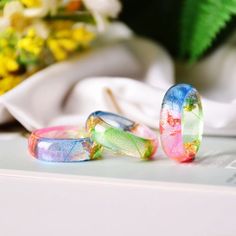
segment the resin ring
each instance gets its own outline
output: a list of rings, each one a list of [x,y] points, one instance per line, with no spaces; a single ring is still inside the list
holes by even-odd
[[[87,131],[90,133],[92,139],[106,148],[118,153],[126,155],[138,157],[142,159],[151,159],[155,155],[158,146],[158,142],[156,134],[150,129],[146,126],[136,123],[124,117],[112,113],[106,112],[98,111],[91,114],[88,118],[86,124]]]
[[[160,118],[160,126],[161,142],[164,152],[171,158],[179,162],[189,162],[193,160],[198,152],[202,137],[203,127],[203,122],[202,107],[200,98],[199,94],[195,88],[190,85],[186,84],[177,84],[169,89],[166,93],[163,100]]]
[[[56,127],[53,127],[37,130],[32,133],[29,138],[28,143],[29,151],[31,155],[40,160],[54,162],[73,162],[84,161],[94,159],[100,157],[101,153],[101,145],[96,144],[90,139],[86,133],[78,129],[78,127],[72,126],[60,126]]]

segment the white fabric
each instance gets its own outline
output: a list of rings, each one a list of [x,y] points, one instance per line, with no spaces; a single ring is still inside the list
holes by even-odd
[[[205,133],[214,135],[231,136],[236,136],[236,65],[236,46],[235,48],[236,37],[234,36],[230,41],[223,45],[208,57],[196,64],[180,66],[177,74],[177,78],[181,78],[181,82],[191,83],[199,90],[203,98],[203,103],[205,118]]]
[[[14,89],[0,97],[0,124],[16,119],[29,130],[52,125],[67,124],[83,124],[87,116],[92,112],[96,110],[103,110],[116,112],[121,110],[123,115],[142,123],[146,124],[154,128],[158,128],[158,122],[162,98],[166,90],[175,83],[174,69],[172,61],[166,52],[159,46],[147,40],[131,37],[130,39],[115,43],[90,52],[80,57],[64,62],[56,64],[32,76]],[[203,96],[203,103],[205,118],[205,134],[224,135],[236,135],[236,95],[233,88],[230,89],[232,97],[226,91],[231,85],[223,82],[220,78],[226,79],[227,69],[220,75],[215,72],[220,63],[219,56],[215,59],[209,58],[207,62],[199,65],[190,70],[181,70],[181,76],[188,78],[189,82],[196,81],[195,78],[202,82],[197,84]],[[202,74],[206,76],[206,70],[202,67],[207,67],[207,71],[211,71],[212,81],[202,78]],[[236,78],[230,78],[230,84],[236,85]],[[200,86],[208,81],[208,86]],[[113,96],[109,95],[108,88],[112,92]],[[224,93],[225,99],[221,98]],[[230,56],[236,58],[235,54]],[[220,51],[219,54],[224,52]]]

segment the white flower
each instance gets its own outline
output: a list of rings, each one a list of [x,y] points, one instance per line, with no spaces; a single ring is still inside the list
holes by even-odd
[[[23,15],[24,8],[23,7],[21,3],[17,1],[12,1],[8,3],[7,3],[4,8],[3,11],[3,15],[4,16],[0,17],[0,31],[4,31],[7,26],[8,28],[11,24],[11,17],[16,14]]]
[[[58,0],[41,0],[40,2],[40,6],[36,7],[26,8],[23,5],[20,1],[11,1],[7,3],[4,7],[3,11],[3,15],[0,19],[0,32],[4,30],[11,25],[15,15],[21,16],[21,19],[19,16],[19,20],[21,20],[32,19],[32,23],[35,28],[37,32],[42,38],[46,38],[48,34],[48,30],[45,24],[42,20],[39,20],[40,18],[45,16],[49,13],[51,14],[55,14],[57,10],[59,2]]]
[[[101,15],[105,17],[110,17],[114,18],[118,16],[118,15],[121,10],[121,3],[117,0],[83,0],[84,3],[87,9],[94,13],[100,14]]]
[[[39,20],[35,20],[32,25],[33,29],[35,30],[37,35],[44,39],[47,39],[50,32],[49,28],[48,28],[46,23],[42,20],[38,19]]]
[[[59,5],[58,1],[56,0],[41,0],[41,3],[39,7],[25,8],[23,6],[20,1],[12,1],[6,4],[3,10],[3,16],[6,18],[10,18],[13,14],[17,13],[21,13],[23,15],[27,18],[37,18],[46,16],[48,13],[55,14]]]
[[[119,13],[121,10],[121,3],[118,1],[120,0],[83,0],[85,6],[92,14],[96,22],[97,26],[99,32],[104,32],[107,27],[107,17],[111,17],[113,18],[117,17]]]
[[[24,10],[24,15],[27,17],[32,17],[30,18],[37,17],[43,17],[47,15],[48,13],[55,14],[59,6],[59,2],[56,0],[41,0],[41,6],[39,7],[32,8],[28,8]]]
[[[4,18],[9,18],[16,13],[23,13],[24,8],[23,8],[22,4],[18,1],[12,1],[8,3],[7,3],[4,8],[3,10],[3,14]]]

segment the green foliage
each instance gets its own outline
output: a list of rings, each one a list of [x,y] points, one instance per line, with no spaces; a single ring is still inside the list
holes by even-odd
[[[191,62],[198,59],[212,43],[218,34],[225,26],[229,21],[233,15],[236,15],[236,0],[184,0],[184,4],[182,13],[181,17],[180,48],[180,52],[182,57],[188,56]]]
[[[67,20],[78,21],[86,23],[95,24],[95,20],[91,13],[87,12],[75,12],[77,13],[69,14],[63,14],[53,15],[49,15],[44,18],[47,20]]]
[[[11,1],[12,0],[0,0],[0,9],[2,9],[5,5],[7,3]]]

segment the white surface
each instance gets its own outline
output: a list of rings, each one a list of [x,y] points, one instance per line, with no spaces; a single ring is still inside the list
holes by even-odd
[[[28,156],[26,149],[26,140],[17,136],[8,135],[0,141],[0,235],[8,236],[35,235],[33,236],[62,235],[103,236],[144,235],[219,236],[236,236],[235,218],[236,206],[236,170],[233,163],[236,158],[236,152],[235,139],[205,138],[198,160],[194,164],[180,165],[163,158],[150,162],[141,162],[133,158],[127,158],[109,157],[103,160],[72,164],[56,164],[40,162]]]

